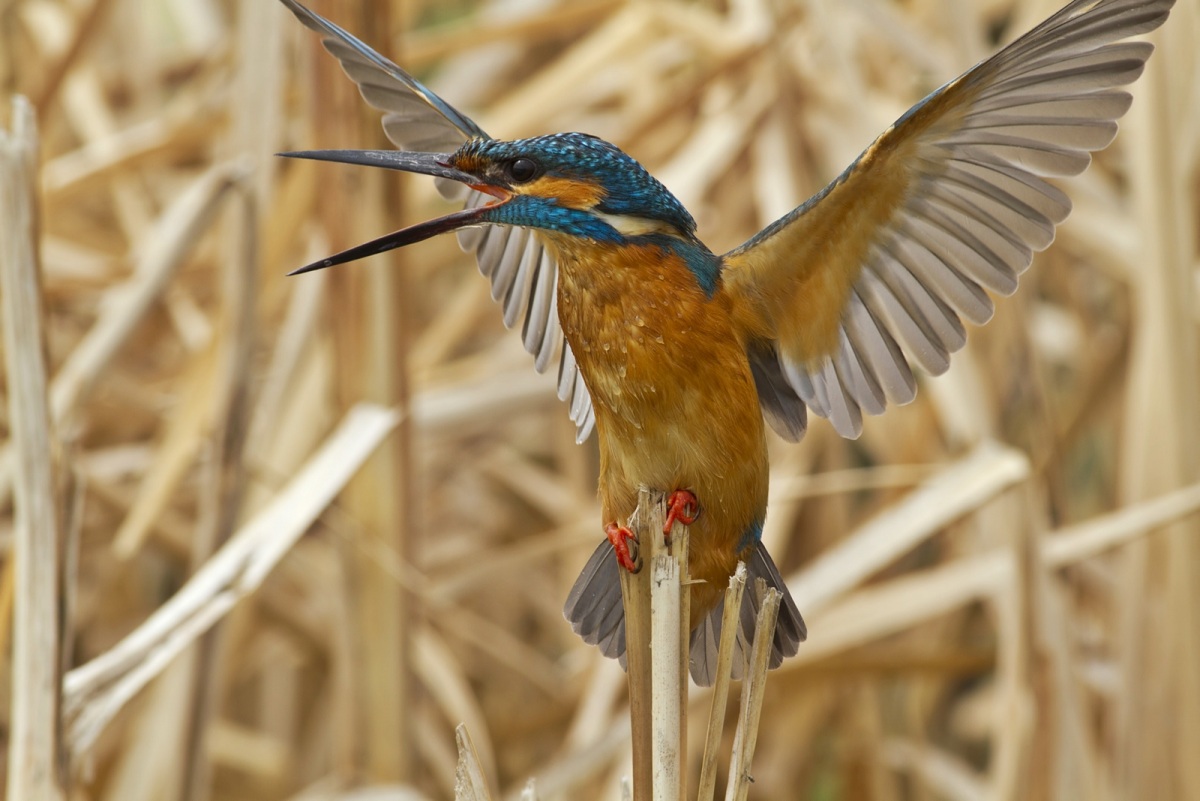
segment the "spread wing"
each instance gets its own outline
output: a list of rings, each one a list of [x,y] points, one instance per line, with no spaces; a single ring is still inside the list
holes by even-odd
[[[857,437],[863,412],[878,414],[890,403],[905,404],[916,395],[910,361],[932,374],[941,374],[966,339],[962,319],[981,325],[994,313],[989,291],[1009,296],[1035,253],[1048,247],[1071,202],[1045,178],[1078,174],[1090,163],[1090,153],[1109,145],[1132,98],[1119,88],[1138,78],[1153,47],[1148,43],[1119,41],[1157,28],[1166,18],[1175,0],[1075,0],[1011,45],[925,98],[887,130],[833,184],[725,256],[724,284],[734,300],[735,317],[755,355],[755,373],[767,418],[781,435],[796,440],[804,433],[805,405],[832,422],[842,436]]]
[[[533,231],[505,226],[483,226],[459,232],[459,241],[464,250],[475,253],[480,271],[491,281],[492,298],[502,303],[504,324],[511,328],[521,321],[523,345],[535,358],[535,368],[542,373],[559,354],[558,397],[569,404],[570,416],[577,427],[577,442],[586,440],[595,425],[590,397],[559,324],[556,304],[558,267]],[[393,63],[338,26],[291,0],[281,0],[305,26],[321,34],[324,47],[339,61],[344,71],[357,85],[366,102],[385,113],[382,122],[387,137],[401,149],[431,152],[452,152],[471,137],[489,138],[480,127]],[[438,189],[445,197],[474,206],[483,204],[486,196],[452,181],[438,178]]]

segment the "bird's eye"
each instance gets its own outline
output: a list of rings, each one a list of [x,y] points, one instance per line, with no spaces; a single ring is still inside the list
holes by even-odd
[[[524,183],[530,181],[536,177],[540,171],[537,163],[531,159],[522,157],[515,159],[509,163],[508,168],[509,177],[516,183]]]

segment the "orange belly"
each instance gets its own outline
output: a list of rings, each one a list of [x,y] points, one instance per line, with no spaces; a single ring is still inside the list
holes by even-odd
[[[690,571],[695,581],[691,600],[694,620],[699,621],[718,602],[751,531],[763,521],[766,506],[768,470],[763,420],[743,344],[733,332],[728,301],[719,289],[710,300],[682,262],[653,246],[600,255],[559,250],[559,317],[592,398],[600,449],[600,491],[604,521],[624,522],[635,509],[640,485],[664,492],[687,488],[696,495],[702,512],[691,528]]]

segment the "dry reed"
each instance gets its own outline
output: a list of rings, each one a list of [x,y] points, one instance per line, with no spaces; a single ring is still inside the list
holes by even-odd
[[[13,536],[5,578],[15,583],[10,597],[13,613],[7,792],[9,798],[64,799],[59,724],[59,687],[62,672],[61,605],[64,554],[62,525],[66,518],[57,475],[59,451],[50,415],[38,250],[37,189],[38,133],[32,105],[19,95],[12,100],[10,131],[0,130],[0,236],[0,294],[12,453],[5,466],[13,473]]]
[[[560,612],[568,587],[600,536],[593,444],[578,448],[550,377],[534,375],[517,339],[503,331],[485,284],[449,238],[324,275],[285,280],[288,268],[442,210],[429,183],[271,157],[293,147],[382,147],[379,124],[313,37],[272,0],[12,0],[0,3],[0,88],[34,98],[40,135],[40,269],[11,283],[19,216],[0,213],[6,364],[0,415],[0,644],[9,798],[53,797],[59,759],[52,729],[59,624],[67,665],[61,741],[73,800],[452,798],[460,752],[476,798],[608,801],[629,792],[630,729],[624,674],[573,637]],[[1200,1],[1178,0],[1117,140],[1081,178],[1064,183],[1076,210],[988,326],[974,331],[946,377],[924,381],[914,404],[868,421],[862,439],[847,443],[818,421],[799,447],[774,442],[767,541],[809,623],[810,640],[765,686],[747,796],[762,799],[1200,799],[1200,642],[1195,625],[1200,564],[1200,362],[1197,261],[1200,140]],[[413,69],[497,137],[582,129],[615,141],[658,174],[697,216],[705,242],[723,251],[819,189],[912,102],[1056,8],[1059,0],[921,0],[533,3],[324,1],[316,9]],[[718,748],[706,737],[711,693],[688,692],[684,785],[729,785],[732,712]],[[4,178],[4,203],[33,191]],[[44,785],[22,772],[32,754]]]

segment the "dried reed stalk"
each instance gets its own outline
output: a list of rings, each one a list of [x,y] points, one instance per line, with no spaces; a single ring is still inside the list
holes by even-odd
[[[637,508],[628,523],[635,535],[642,569],[636,573],[620,572],[626,623],[626,645],[633,755],[633,798],[660,801],[686,801],[686,714],[690,630],[687,527],[677,521],[667,539],[661,534],[666,515],[666,495],[642,487]],[[756,634],[746,669],[727,798],[744,801],[750,779],[749,766],[754,754],[770,652],[781,596],[761,580],[754,590],[760,597]],[[707,729],[699,799],[711,798],[715,783],[715,753],[722,729],[746,573],[740,562],[726,595],[716,681]]]
[[[742,688],[739,716],[734,736],[732,756],[725,801],[746,801],[753,778],[750,769],[757,743],[763,701],[776,622],[782,595],[774,588],[767,588],[765,579],[759,578],[752,590],[759,597],[759,611],[757,617],[756,630]]]
[[[491,801],[492,796],[479,763],[479,758],[466,726],[460,724],[455,730],[455,735],[458,752],[458,760],[455,773],[455,801]]]
[[[712,801],[715,792],[718,750],[723,729],[729,689],[742,601],[746,586],[747,572],[744,563],[739,563],[726,591],[723,604],[721,636],[718,653],[718,667],[713,688],[696,801]]]
[[[11,710],[8,740],[7,785],[8,799],[62,799],[66,797],[59,726],[62,631],[60,603],[63,552],[62,507],[54,462],[57,451],[50,412],[38,247],[36,184],[38,137],[32,106],[20,95],[12,100],[10,131],[0,130],[0,313],[2,317],[15,492],[14,538],[11,558],[15,577]]]
[[[1198,207],[1183,155],[1190,149],[1194,166],[1195,127],[1180,120],[1174,100],[1181,91],[1194,91],[1194,83],[1184,76],[1195,60],[1192,38],[1176,24],[1158,33],[1160,46],[1139,86],[1139,101],[1130,113],[1134,209],[1142,235],[1134,297],[1137,312],[1133,343],[1130,396],[1126,409],[1125,454],[1120,470],[1124,500],[1137,502],[1200,480],[1200,458],[1193,444],[1200,440],[1196,411],[1200,406],[1200,337],[1197,333],[1195,231]],[[1149,606],[1140,603],[1122,607],[1122,691],[1119,704],[1118,781],[1125,796],[1183,797],[1200,784],[1200,767],[1187,746],[1200,736],[1200,634],[1192,619],[1200,603],[1200,547],[1194,526],[1181,525],[1168,528],[1166,536],[1139,541],[1127,552],[1124,588],[1128,596],[1155,603],[1163,614],[1148,614]],[[1176,735],[1161,743],[1145,734],[1168,719]],[[1169,697],[1160,691],[1165,685],[1177,688]]]
[[[269,505],[239,530],[174,596],[137,629],[110,650],[68,673],[64,682],[63,714],[67,724],[67,744],[74,758],[82,756],[111,719],[131,697],[248,594],[253,592],[398,422],[395,413],[366,405],[354,408],[321,449]]]
[[[258,205],[250,191],[239,193],[237,224],[225,226],[233,232],[226,237],[225,269],[222,274],[222,352],[219,356],[212,405],[211,451],[191,555],[192,569],[199,569],[234,533],[245,496],[247,432],[250,426],[250,375],[256,336],[257,282],[254,269],[258,260]],[[186,736],[185,770],[181,782],[183,801],[205,801],[211,793],[211,768],[208,752],[208,730],[221,696],[219,661],[223,626],[216,626],[202,637],[193,651],[195,684],[187,698],[188,712],[181,720]]]
[[[864,525],[813,561],[788,584],[799,607],[810,613],[849,588],[859,585],[867,577],[942,529],[955,519],[978,508],[1028,476],[1030,468],[1027,458],[1020,452],[993,442],[984,442],[965,457],[946,466],[900,502]]]
[[[658,554],[650,564],[651,578],[650,606],[651,640],[651,684],[652,729],[650,740],[652,744],[651,761],[653,796],[657,801],[684,801],[685,787],[682,759],[685,752],[685,726],[684,711],[686,703],[688,620],[684,615],[682,596],[686,586],[681,580],[681,574],[687,575],[686,542],[672,542],[674,554]]]
[[[349,753],[359,765],[353,770],[377,781],[410,780],[416,772],[415,759],[420,738],[416,722],[423,703],[414,670],[418,620],[422,616],[417,600],[367,553],[349,546],[344,555],[350,575],[351,624],[357,725],[347,734],[360,742]],[[409,280],[403,253],[395,252],[376,260],[366,269],[337,270],[329,277],[328,292],[333,345],[336,351],[335,385],[343,405],[361,399],[409,410]],[[412,418],[406,414],[392,436],[348,487],[344,502],[351,514],[363,523],[362,535],[373,549],[386,550],[404,563],[413,563],[419,550]],[[318,199],[318,211],[335,248],[342,249],[376,235],[403,214],[405,204],[396,184],[386,176],[326,170],[331,179]],[[362,99],[313,37],[305,37],[305,45],[317,55],[314,87],[314,144],[337,148],[351,141],[379,147],[390,146],[375,119],[362,114]],[[387,3],[359,4],[353,17],[356,30],[390,31],[391,9]],[[317,10],[332,13],[332,4],[317,4]]]
[[[688,535],[685,526],[676,522],[668,541],[662,534],[666,515],[666,495],[643,488],[639,492],[638,506],[627,524],[637,539],[638,557],[643,568],[638,573],[620,572],[622,596],[625,613],[627,663],[633,755],[633,793],[636,801],[684,801],[686,790],[682,761],[685,754],[689,623],[687,552]]]

